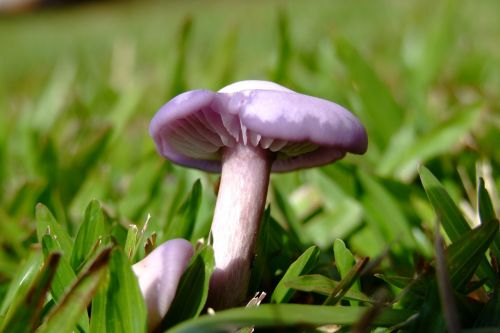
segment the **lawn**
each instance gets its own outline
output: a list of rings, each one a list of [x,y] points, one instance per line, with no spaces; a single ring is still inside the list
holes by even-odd
[[[0,332],[146,332],[147,309],[131,267],[163,242],[175,238],[187,239],[196,251],[180,281],[173,303],[157,331],[188,332],[260,331],[305,332],[459,332],[493,332],[500,329],[500,236],[498,230],[500,175],[500,26],[498,1],[367,1],[204,1],[111,1],[0,15]],[[259,306],[236,307],[207,315],[206,302],[214,260],[209,234],[220,175],[178,166],[159,156],[149,132],[149,122],[161,105],[184,91],[195,89],[217,90],[235,81],[248,79],[270,80],[304,94],[320,97],[345,106],[363,122],[368,134],[368,152],[363,155],[349,155],[334,164],[287,173],[272,174],[246,301],[259,291],[266,294]]]

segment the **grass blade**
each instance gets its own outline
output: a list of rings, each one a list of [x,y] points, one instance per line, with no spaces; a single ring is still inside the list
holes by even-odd
[[[453,292],[453,286],[452,288],[453,281],[450,276],[446,263],[444,251],[444,242],[439,232],[439,225],[436,225],[435,247],[436,255],[436,268],[437,284],[441,306],[442,311],[445,319],[448,332],[453,333],[460,333],[460,323],[455,298]]]
[[[293,279],[301,275],[306,274],[315,266],[318,260],[320,251],[316,246],[312,246],[305,251],[297,260],[292,263],[280,281],[277,285],[271,296],[271,301],[275,303],[285,303],[290,300],[294,293],[293,289],[286,287],[286,283],[288,280]]]
[[[339,282],[331,279],[325,276],[317,274],[313,274],[311,275],[303,275],[293,279],[290,279],[285,282],[285,286],[293,289],[308,292],[312,292],[327,296],[331,295],[336,287],[338,286]],[[343,299],[372,303],[372,300],[367,296],[361,292],[357,290],[348,290],[343,297]]]
[[[188,43],[191,38],[193,27],[193,20],[191,16],[186,16],[183,21],[180,28],[177,42],[177,58],[173,72],[172,81],[170,89],[169,96],[175,96],[187,90],[185,79],[186,63],[188,47]]]
[[[446,233],[452,242],[460,238],[465,233],[470,230],[470,226],[462,215],[459,209],[442,185],[428,169],[423,166],[419,168],[419,172],[422,184],[426,192],[430,202],[437,216],[441,221],[443,227]]]
[[[289,71],[288,67],[290,62],[291,54],[291,41],[289,31],[289,22],[287,14],[284,9],[281,9],[278,14],[278,24],[279,40],[278,55],[278,59],[275,71],[273,76],[273,81],[283,84],[282,83],[286,82]]]
[[[379,182],[374,178],[365,172],[359,171],[358,175],[364,190],[366,193],[362,199],[366,214],[366,219],[383,234],[386,241],[393,242],[401,246],[393,246],[395,252],[402,252],[401,247],[412,249],[415,248],[415,241],[410,228],[410,223],[403,212],[398,201],[391,192],[390,192]]]
[[[76,275],[74,271],[65,256],[62,256],[61,258],[52,283],[51,284],[51,291],[54,301],[58,302],[63,298],[69,285],[70,286],[76,281]],[[52,253],[60,250],[59,246],[53,238],[49,235],[45,235],[42,240],[42,248],[46,258]],[[78,324],[84,332],[88,332],[89,328],[89,319],[87,313],[84,312]]]
[[[37,273],[42,265],[43,261],[43,257],[41,251],[37,250],[31,250],[29,254],[22,266],[13,278],[5,295],[4,296],[0,309],[0,316],[4,316],[11,305],[20,302],[20,300],[26,293],[32,282],[35,278]]]
[[[496,216],[491,198],[487,190],[486,189],[484,179],[480,177],[479,181],[478,192],[477,199],[478,197],[478,207],[480,219],[483,224],[489,223],[495,220]],[[493,253],[497,259],[500,259],[500,234],[497,234],[491,246]]]
[[[172,328],[168,333],[210,333],[231,332],[241,327],[254,326],[257,328],[268,327],[284,327],[299,326],[303,328],[310,327],[315,327],[328,324],[349,325],[356,323],[369,307],[304,305],[296,304],[265,304],[258,307],[246,308],[236,308],[219,312],[212,316],[202,316],[198,318],[184,322]],[[382,326],[391,326],[404,321],[408,319],[413,313],[412,311],[387,309],[373,321],[373,325]]]
[[[346,277],[356,263],[354,256],[352,254],[341,239],[336,239],[334,242],[334,253],[336,266],[339,272],[342,279]],[[360,292],[361,291],[358,279],[351,288],[354,291]]]
[[[202,196],[201,198],[202,190],[201,181],[198,179],[193,185],[190,193],[177,211],[177,215],[173,222],[170,224],[170,228],[166,237],[166,239],[180,238],[191,239],[195,225],[201,202]]]
[[[301,225],[299,221],[292,208],[281,192],[273,181],[272,186],[273,193],[276,203],[276,205],[285,218],[287,223],[289,227],[289,231],[294,240],[296,240],[300,244],[306,244],[305,240],[301,231]]]
[[[361,272],[368,262],[369,258],[367,257],[356,263],[348,273],[333,290],[329,297],[324,301],[323,305],[332,305],[337,304],[357,280]]]
[[[88,257],[90,253],[93,253],[93,249],[99,240],[105,237],[108,232],[104,215],[100,203],[96,200],[92,200],[87,207],[85,212],[84,219],[77,234],[71,255],[71,265],[76,272],[78,270]]]
[[[428,169],[422,166],[419,170],[421,181],[431,204],[446,233],[452,242],[456,241],[469,231],[470,231],[470,227],[455,203],[442,185]],[[489,279],[490,283],[496,279],[496,275],[484,256],[480,263],[479,262],[478,273],[479,277]]]
[[[379,77],[372,67],[362,56],[348,40],[338,37],[335,41],[336,52],[340,60],[347,69],[351,79],[358,89],[357,93],[360,97],[362,104],[362,110],[357,110],[362,121],[371,135],[371,140],[380,148],[387,146],[391,139],[394,133],[398,130],[402,123],[404,111],[397,103],[395,99],[385,83]],[[380,110],[384,110],[384,112],[373,112],[374,105]]]
[[[36,333],[49,333],[54,332],[65,333],[69,333],[73,331],[75,326],[80,319],[86,312],[87,307],[105,276],[110,258],[111,249],[109,247],[99,253],[89,266],[80,274],[78,278],[68,291],[63,298],[49,314],[42,325],[36,331]]]
[[[7,332],[24,333],[33,332],[40,322],[42,309],[47,297],[53,278],[54,278],[61,255],[60,253],[52,253],[45,261],[43,268],[37,275],[25,296],[21,299],[19,303],[13,305],[9,310],[3,322],[0,332]]]
[[[91,321],[91,332],[135,332],[140,333],[146,331],[146,322],[147,316],[145,303],[139,287],[137,279],[126,256],[121,249],[115,248],[111,253],[111,257],[109,265],[109,280],[106,290],[101,292],[97,296],[97,305],[101,312],[91,313],[96,316]],[[100,327],[103,330],[95,330]]]
[[[464,287],[476,270],[478,266],[484,258],[484,254],[495,238],[498,232],[499,224],[497,220],[493,220],[488,223],[482,225],[468,232],[455,242],[448,247],[448,264],[450,276],[450,282],[455,288],[460,289]],[[491,283],[495,283],[496,279],[491,281]]]
[[[58,223],[48,208],[44,204],[39,203],[36,207],[36,216],[37,224],[36,226],[38,239],[41,244],[43,237],[46,233],[47,234],[51,235],[57,243],[59,248],[62,253],[66,255],[70,255],[73,246],[73,242],[65,229],[62,225]]]

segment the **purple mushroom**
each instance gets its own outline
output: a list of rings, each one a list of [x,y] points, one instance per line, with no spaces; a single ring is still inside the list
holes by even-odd
[[[362,154],[367,150],[367,135],[365,129],[355,116],[341,106],[323,99],[300,94],[274,83],[265,81],[241,81],[225,87],[217,92],[206,90],[189,91],[177,96],[163,106],[154,117],[150,126],[150,133],[156,143],[158,152],[166,158],[177,164],[213,172],[221,172],[221,181],[211,229],[216,268],[211,279],[209,305],[215,308],[224,308],[240,304],[246,296],[250,273],[259,226],[265,204],[269,180],[270,171],[282,172],[328,164],[342,158],[347,152]]]
[[[190,260],[193,254],[193,247],[189,242],[183,239],[172,239],[160,245],[142,260],[132,266],[132,268],[138,279],[139,285],[147,306],[148,318],[148,330],[152,331],[159,325],[162,319],[166,314],[174,298],[180,279]]]

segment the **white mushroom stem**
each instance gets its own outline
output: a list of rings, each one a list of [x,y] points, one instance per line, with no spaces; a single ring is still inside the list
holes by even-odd
[[[252,263],[262,215],[266,200],[270,171],[273,158],[270,152],[259,147],[239,144],[234,147],[228,148],[224,151],[221,179],[211,232],[213,237],[213,245],[215,260],[215,270],[211,278],[210,291],[208,306],[218,309],[239,305],[246,297]]]

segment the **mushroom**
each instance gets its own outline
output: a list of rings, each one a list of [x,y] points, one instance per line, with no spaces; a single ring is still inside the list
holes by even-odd
[[[211,280],[208,305],[215,308],[224,308],[240,304],[246,296],[259,226],[265,204],[269,179],[271,171],[282,172],[328,164],[340,159],[348,152],[363,154],[367,148],[367,135],[365,129],[355,116],[341,106],[326,100],[297,93],[273,82],[249,80],[234,83],[216,92],[208,90],[193,90],[178,95],[163,106],[156,114],[150,123],[150,133],[156,143],[158,153],[177,164],[212,172],[221,172],[221,180],[211,230],[216,267]]]
[[[148,330],[152,332],[159,324],[168,311],[173,300],[180,280],[193,254],[193,247],[189,242],[183,239],[173,239],[162,244],[155,249],[145,258],[133,265],[133,270],[138,279],[139,285],[147,306],[148,320]]]

